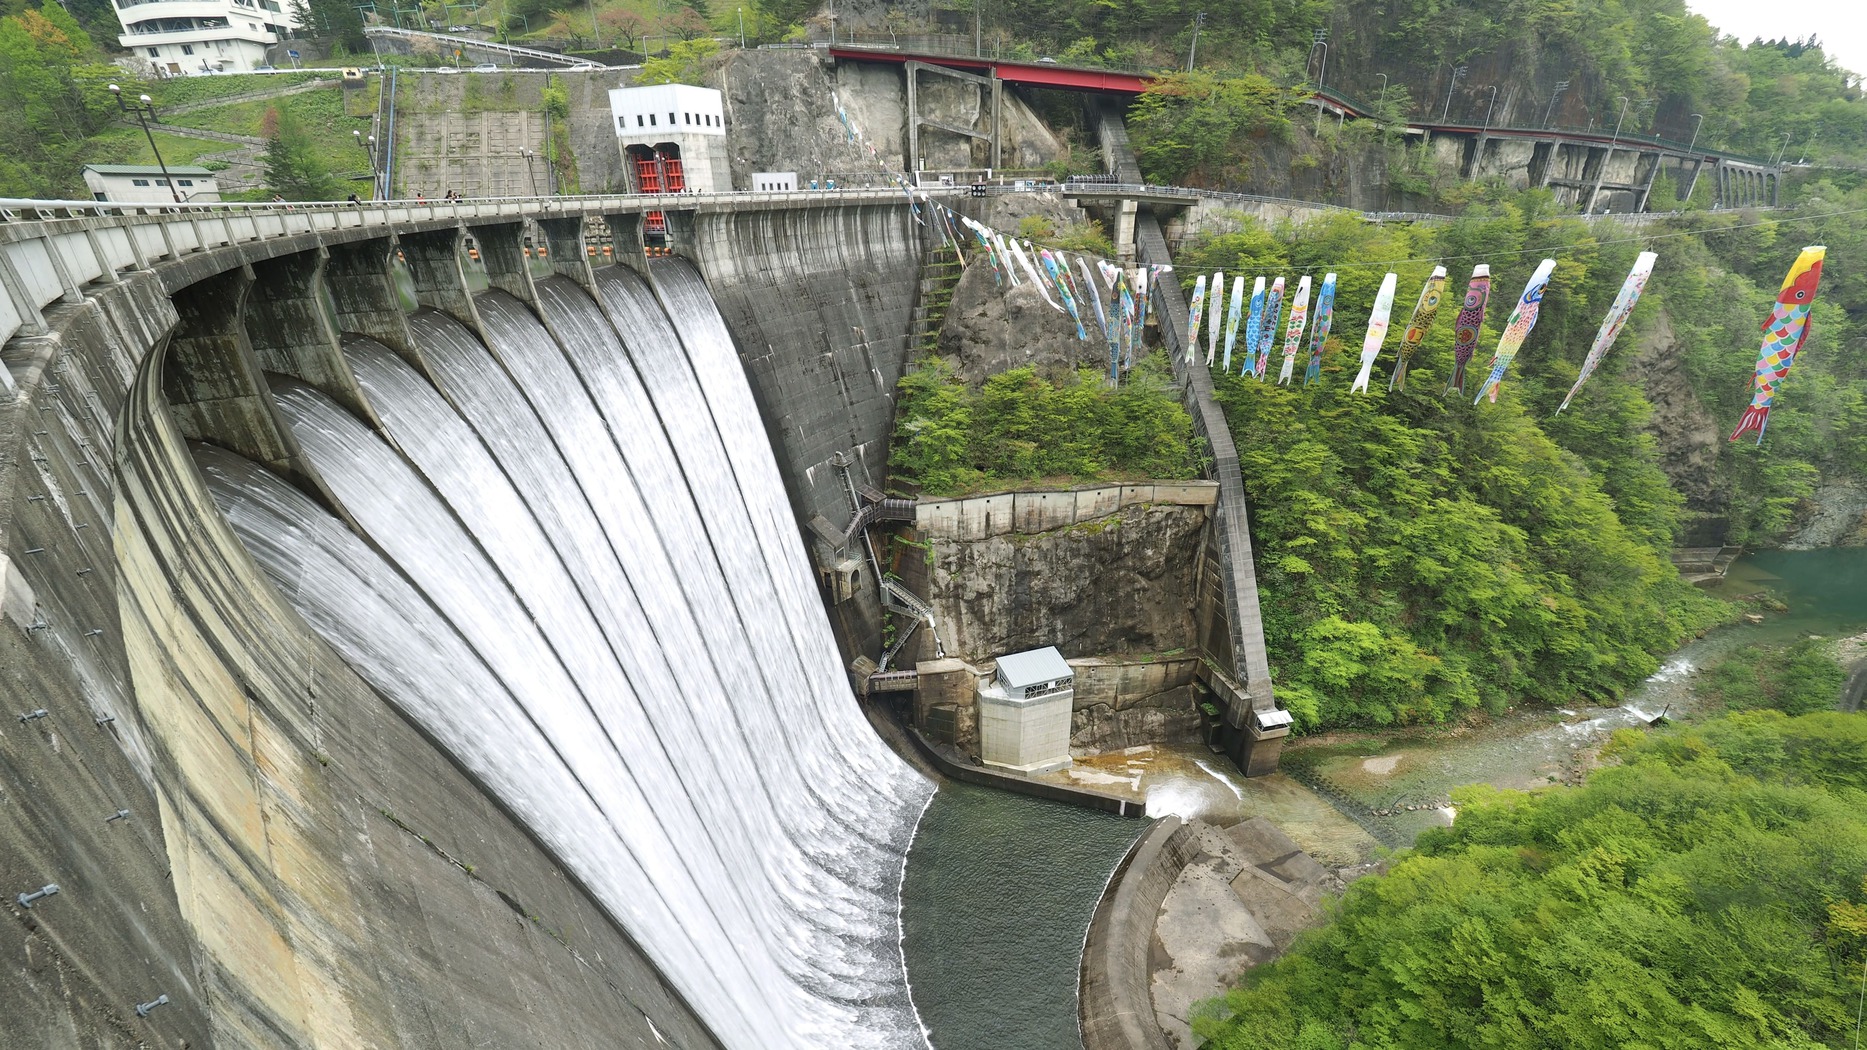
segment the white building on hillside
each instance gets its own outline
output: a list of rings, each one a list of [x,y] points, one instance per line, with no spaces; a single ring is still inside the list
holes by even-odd
[[[123,31],[119,36],[119,44],[154,67],[160,75],[249,72],[272,61],[271,49],[295,26],[286,3],[276,0],[114,0]]]
[[[214,172],[206,168],[186,165],[169,165],[166,170],[154,165],[85,165],[81,175],[94,200],[126,203],[172,203],[178,195],[183,203],[206,203],[221,201],[221,196]]]

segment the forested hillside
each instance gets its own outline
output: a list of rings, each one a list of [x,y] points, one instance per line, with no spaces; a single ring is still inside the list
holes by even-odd
[[[1538,126],[1611,127],[1620,117],[1620,96],[1629,98],[1623,130],[1688,141],[1699,131],[1699,143],[1771,158],[1789,142],[1786,157],[1867,161],[1867,109],[1857,79],[1830,62],[1817,40],[1738,41],[1720,36],[1680,0],[1575,0],[1565,3],[1457,4],[1428,0],[1248,0],[1220,5],[1184,0],[1085,5],[1057,0],[1003,0],[982,4],[983,22],[999,46],[1076,61],[1185,70],[1190,53],[1198,69],[1224,80],[1256,74],[1285,89],[1320,84],[1390,107],[1398,117]],[[1209,119],[1223,123],[1228,113],[1223,105],[1210,108]],[[1195,20],[1205,14],[1194,48]]]
[[[1460,813],[1452,828],[1427,832],[1389,874],[1352,885],[1330,924],[1305,936],[1284,958],[1254,971],[1197,1026],[1215,1050],[1346,1050],[1350,1048],[1477,1048],[1753,1047],[1780,1050],[1851,1046],[1867,933],[1867,718],[1831,712],[1792,718],[1759,711],[1648,739],[1626,730],[1612,749],[1624,762],[1593,774],[1584,787],[1527,795],[1475,786],[1453,796]]]
[[[1613,698],[1654,670],[1658,654],[1729,612],[1681,583],[1666,557],[1689,521],[1737,544],[1777,541],[1820,478],[1860,477],[1867,469],[1867,361],[1863,361],[1857,215],[1867,194],[1834,192],[1794,221],[1705,214],[1636,229],[1549,213],[1541,191],[1480,201],[1450,223],[1373,225],[1345,215],[1273,231],[1250,225],[1182,252],[1181,280],[1215,269],[1242,277],[1339,273],[1335,321],[1318,386],[1282,387],[1236,376],[1217,378],[1217,394],[1232,427],[1250,500],[1266,626],[1279,697],[1306,727],[1443,720],[1470,708]],[[1386,391],[1395,339],[1434,264],[1449,268],[1454,302],[1475,262],[1489,263],[1495,282],[1480,346],[1489,351],[1529,273],[1544,256],[1558,259],[1538,324],[1493,405],[1446,393],[1454,326],[1443,309],[1399,390]],[[1831,265],[1810,339],[1761,444],[1723,441],[1748,400],[1761,320],[1799,246],[1832,237]],[[1635,254],[1649,248],[1660,254],[1651,283],[1615,350],[1566,412],[1556,413]],[[1718,426],[1691,449],[1711,466],[1689,504],[1662,469],[1666,448],[1693,438],[1654,427],[1651,397],[1671,399],[1669,419],[1689,409]],[[1400,275],[1394,325],[1370,395],[1349,392],[1375,287],[1389,269]],[[1488,353],[1471,365],[1481,377]]]

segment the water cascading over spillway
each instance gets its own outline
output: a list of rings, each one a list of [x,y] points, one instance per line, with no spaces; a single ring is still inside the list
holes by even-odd
[[[347,336],[344,352],[384,434],[311,387],[279,380],[274,398],[305,454],[364,537],[266,469],[214,448],[198,453],[211,493],[263,568],[316,630],[519,816],[638,941],[726,1047],[924,1048],[898,951],[901,863],[931,788],[874,737],[851,697],[758,415],[726,329],[699,275],[683,262],[657,263],[655,288],[621,267],[598,271],[602,306],[564,277],[537,282],[545,320],[502,291],[475,297],[491,351],[457,320],[424,308],[409,323],[432,381],[379,343]]]

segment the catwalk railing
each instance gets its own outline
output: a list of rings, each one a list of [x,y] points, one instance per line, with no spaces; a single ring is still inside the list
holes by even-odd
[[[0,345],[17,335],[41,335],[47,331],[43,310],[57,302],[82,303],[86,285],[115,283],[123,271],[144,270],[216,249],[243,245],[248,250],[227,261],[229,267],[306,249],[308,245],[392,235],[398,230],[661,212],[713,213],[908,204],[899,186],[831,191],[639,194],[414,201],[177,204],[0,199]],[[0,390],[13,391],[11,375],[0,364]]]

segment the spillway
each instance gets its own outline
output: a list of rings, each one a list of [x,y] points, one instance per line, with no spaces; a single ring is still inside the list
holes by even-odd
[[[412,316],[413,362],[364,337],[345,337],[344,354],[380,430],[314,388],[281,378],[272,385],[277,412],[343,518],[261,466],[204,445],[195,454],[215,502],[265,572],[309,625],[521,820],[637,942],[728,1048],[844,1047],[883,1050],[927,1045],[909,998],[899,946],[898,894],[906,848],[933,789],[873,736],[850,694],[765,433],[726,326],[698,273],[681,260],[655,263],[650,280],[620,266],[597,270],[597,300],[563,276],[538,279],[538,311],[499,291],[477,294],[473,307],[486,341],[453,317],[425,308]]]

